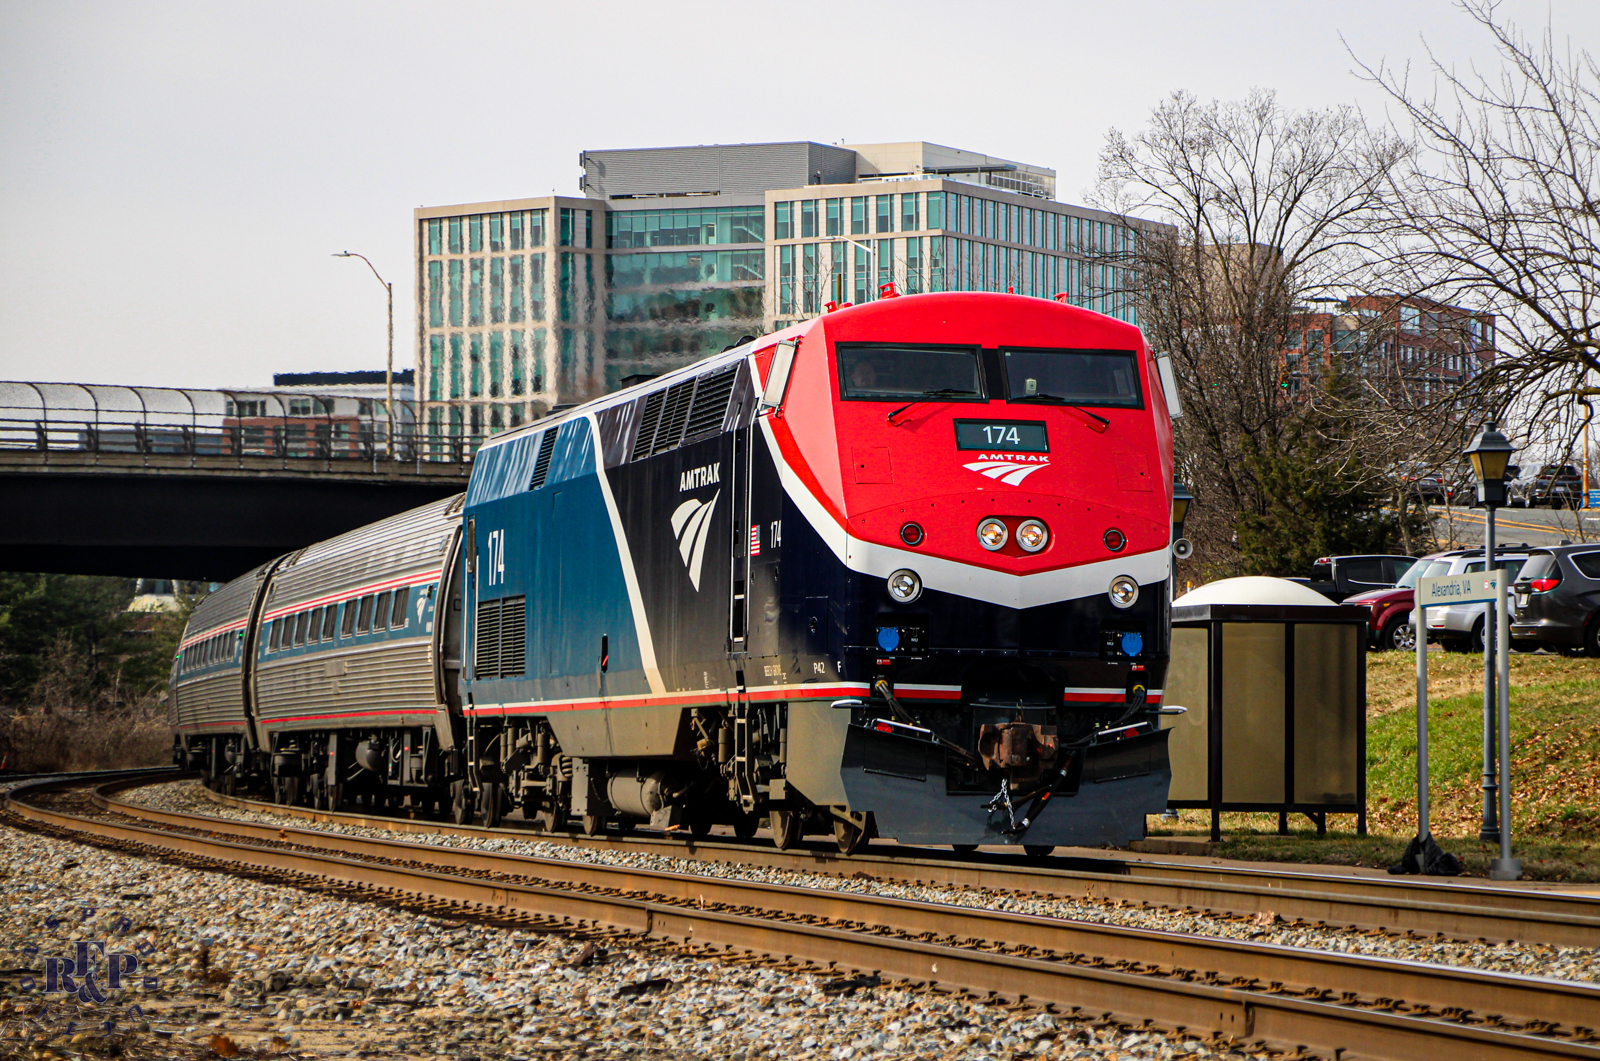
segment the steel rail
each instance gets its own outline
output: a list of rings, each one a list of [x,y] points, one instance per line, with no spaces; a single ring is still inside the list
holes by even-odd
[[[319,852],[292,851],[81,816],[28,803],[24,797],[73,784],[58,780],[20,786],[6,800],[9,811],[55,829],[183,854],[232,866],[316,878],[401,899],[443,901],[495,914],[604,927],[682,943],[756,953],[880,975],[943,988],[1067,1008],[1080,1017],[1112,1016],[1189,1032],[1202,1028],[1237,1040],[1262,1042],[1338,1058],[1412,1058],[1443,1050],[1492,1061],[1515,1058],[1600,1058],[1597,1046],[1399,1012],[1383,1012],[1282,995],[922,941],[661,902],[620,894],[603,894],[447,874],[412,866],[372,863]]]
[[[1414,1010],[1495,1013],[1523,1022],[1538,1021],[1575,1028],[1600,1029],[1600,986],[1270,944],[1252,943],[946,904],[909,901],[842,890],[805,888],[759,882],[371,838],[154,809],[113,799],[110,792],[128,785],[117,781],[99,786],[93,799],[104,810],[164,825],[317,849],[377,860],[421,863],[431,869],[454,870],[651,895],[705,907],[777,909],[788,915],[849,922],[899,933],[988,943],[1004,948],[1028,947],[1047,951],[1164,970],[1176,970],[1239,986],[1277,984],[1290,992],[1346,999],[1402,1000]]]
[[[496,829],[272,804],[206,792],[210,799],[233,807],[391,831],[518,839],[713,862],[730,862],[791,871],[846,875],[860,872],[881,879],[1097,901],[1114,901],[1246,916],[1271,913],[1288,920],[1465,940],[1506,941],[1576,947],[1600,947],[1600,899],[1520,888],[1137,860],[1065,858],[1041,865],[1013,857],[938,856],[926,850],[901,854],[872,849],[849,857],[823,847],[782,851],[762,843],[681,840],[634,834],[591,837],[517,829]]]

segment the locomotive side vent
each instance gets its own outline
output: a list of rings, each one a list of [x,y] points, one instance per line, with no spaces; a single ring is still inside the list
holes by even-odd
[[[524,676],[526,669],[526,596],[516,596],[478,602],[474,636],[474,680],[490,680]]]
[[[665,393],[665,401],[661,416],[661,421],[651,453],[656,454],[669,451],[676,448],[681,444],[693,397],[696,380],[691,379],[670,387]]]
[[[660,423],[663,403],[666,395],[666,391],[657,391],[646,396],[644,400],[644,407],[630,460],[639,460],[651,453],[656,433]]]
[[[543,433],[534,468],[530,480],[529,489],[538,489],[545,484],[550,466],[552,461],[556,438],[559,428],[553,428]]]
[[[700,378],[685,430],[683,442],[687,444],[721,431],[725,419],[728,403],[732,393],[738,368],[734,366],[721,372],[705,376]]]

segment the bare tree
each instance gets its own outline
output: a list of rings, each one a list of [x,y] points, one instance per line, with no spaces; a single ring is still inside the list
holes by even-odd
[[[1101,154],[1096,205],[1164,222],[1164,228],[1144,231],[1119,257],[1142,326],[1153,345],[1173,356],[1186,416],[1176,424],[1180,471],[1203,501],[1193,510],[1198,562],[1211,574],[1239,567],[1241,521],[1270,518],[1295,498],[1281,466],[1265,467],[1291,449],[1316,449],[1316,464],[1345,488],[1374,489],[1377,474],[1346,437],[1306,415],[1314,394],[1291,395],[1284,387],[1289,337],[1313,300],[1365,286],[1368,259],[1363,235],[1371,230],[1408,148],[1400,139],[1369,127],[1357,110],[1347,107],[1295,113],[1283,109],[1272,92],[1256,91],[1243,101],[1204,103],[1185,91],[1172,94],[1153,110],[1148,126],[1131,136],[1112,129]],[[1336,379],[1318,378],[1314,389],[1326,396],[1341,392]],[[1317,536],[1308,528],[1304,547],[1318,549]],[[1337,360],[1329,360],[1330,376],[1339,376]]]
[[[1428,51],[1432,85],[1414,86],[1410,66],[1361,65],[1365,78],[1385,91],[1413,127],[1418,150],[1393,171],[1387,222],[1375,228],[1376,261],[1384,262],[1392,284],[1448,302],[1478,305],[1500,314],[1497,364],[1478,380],[1477,391],[1500,411],[1522,401],[1534,424],[1544,419],[1548,403],[1587,385],[1587,373],[1600,366],[1600,69],[1588,52],[1558,51],[1549,30],[1534,40],[1496,18],[1496,0],[1465,0],[1460,7],[1490,35],[1503,62],[1497,71],[1458,71]]]

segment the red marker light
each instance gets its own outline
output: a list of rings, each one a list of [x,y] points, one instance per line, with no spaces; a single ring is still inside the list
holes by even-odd
[[[1104,531],[1103,542],[1109,551],[1118,552],[1124,548],[1127,542],[1125,534],[1119,529],[1113,528]]]

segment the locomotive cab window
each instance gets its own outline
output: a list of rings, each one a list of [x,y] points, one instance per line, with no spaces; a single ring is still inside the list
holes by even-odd
[[[918,399],[986,401],[979,365],[979,351],[974,347],[898,344],[841,344],[837,346],[841,398],[849,400],[902,401]]]
[[[409,617],[408,609],[409,595],[409,587],[399,589],[394,592],[392,615],[390,624],[392,629],[403,629],[408,625]]]
[[[1130,351],[1045,349],[1002,349],[1008,401],[1031,401],[1091,406],[1142,408],[1142,395],[1135,353]]]
[[[351,600],[344,603],[343,608],[343,616],[341,626],[341,637],[348,638],[353,635],[354,626],[357,610],[355,601]]]
[[[386,629],[388,624],[391,593],[386,591],[377,595],[374,611],[372,628],[374,632]]]

